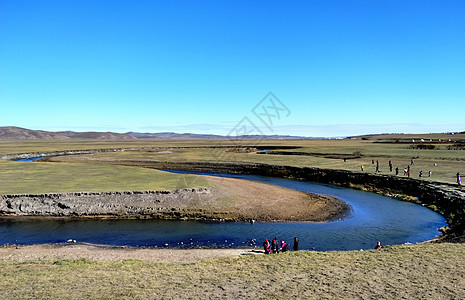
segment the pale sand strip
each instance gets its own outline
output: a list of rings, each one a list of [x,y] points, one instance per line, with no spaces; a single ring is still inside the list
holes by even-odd
[[[40,260],[87,259],[99,261],[113,261],[129,259],[136,259],[157,262],[191,263],[207,259],[230,257],[245,255],[254,255],[264,253],[259,249],[250,248],[246,249],[242,248],[220,249],[189,249],[155,248],[114,247],[83,244],[46,244],[44,245],[21,245],[17,246],[11,245],[0,247],[0,261],[8,261],[23,262]]]

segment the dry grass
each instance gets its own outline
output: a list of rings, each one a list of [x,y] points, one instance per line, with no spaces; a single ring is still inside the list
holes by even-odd
[[[85,260],[32,261],[26,262],[1,262],[0,298],[17,299],[33,298],[50,299],[81,299],[85,298],[100,299],[153,299],[158,298],[191,299],[247,298],[268,299],[287,298],[334,299],[347,298],[371,299],[375,298],[388,299],[408,298],[413,299],[463,299],[465,295],[465,244],[423,244],[412,246],[394,246],[385,248],[379,251],[313,252],[302,251],[273,255],[259,255],[207,260],[189,264],[175,263],[156,263],[139,260],[130,260],[105,262]]]

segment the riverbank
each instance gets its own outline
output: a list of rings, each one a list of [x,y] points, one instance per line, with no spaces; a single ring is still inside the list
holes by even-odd
[[[183,188],[171,191],[94,192],[40,194],[0,195],[0,217],[16,218],[39,217],[78,218],[127,219],[201,220],[248,221],[252,220],[265,222],[286,221],[324,222],[342,218],[350,211],[350,206],[340,200],[333,197],[300,192],[263,183],[245,180],[207,176],[197,176],[208,182],[211,188]]]
[[[60,260],[71,260],[86,259],[96,261],[115,261],[132,259],[163,263],[192,263],[204,260],[229,257],[237,257],[243,255],[249,255],[264,254],[262,250],[254,248],[201,249],[159,248],[125,247],[116,247],[100,245],[84,244],[80,243],[76,244],[47,244],[25,245],[8,245],[0,246],[0,261],[16,262]]]

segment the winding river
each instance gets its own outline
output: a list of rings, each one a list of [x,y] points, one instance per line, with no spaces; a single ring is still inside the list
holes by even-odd
[[[224,247],[239,247],[249,245],[255,241],[258,247],[265,238],[271,239],[275,236],[291,244],[294,237],[299,237],[299,249],[313,249],[318,251],[372,249],[378,240],[384,245],[416,243],[431,239],[439,235],[438,228],[447,224],[442,216],[422,206],[371,193],[331,185],[279,178],[250,175],[172,171],[177,173],[210,175],[259,181],[301,191],[335,196],[351,205],[351,213],[345,219],[324,223],[240,223],[144,220],[91,220],[81,221],[65,220],[15,221],[0,220],[0,244],[26,244],[61,243],[71,239],[81,242],[120,246],[169,247],[192,247],[201,246]]]

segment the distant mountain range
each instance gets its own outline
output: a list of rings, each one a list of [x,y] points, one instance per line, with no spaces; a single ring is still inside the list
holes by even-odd
[[[40,130],[34,130],[11,126],[7,126],[3,127],[0,127],[0,140],[56,140],[79,139],[95,139],[118,140],[145,139],[229,139],[233,138],[248,139],[307,139],[308,137],[284,135],[253,135],[231,136],[227,136],[207,134],[179,133],[170,132],[150,133],[129,132],[125,133],[103,132],[82,132],[66,131],[52,132]]]
[[[0,127],[0,139],[3,140],[56,140],[79,139],[107,139],[111,140],[124,139],[136,139],[130,135],[110,132],[79,132],[67,131],[53,132],[38,130],[33,130],[17,127],[9,126],[7,127]]]

